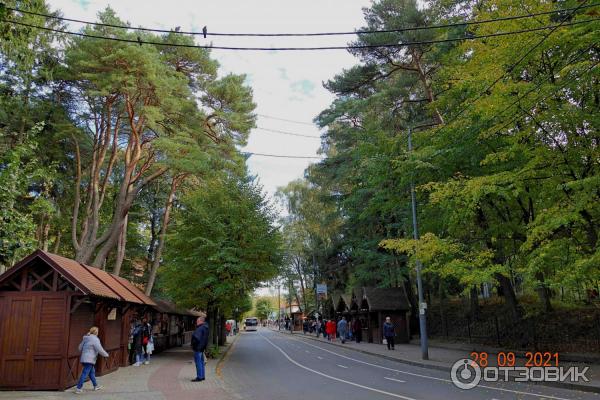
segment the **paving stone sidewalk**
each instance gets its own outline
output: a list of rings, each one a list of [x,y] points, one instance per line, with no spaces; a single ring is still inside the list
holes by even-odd
[[[386,345],[365,342],[357,343],[353,341],[347,341],[343,345],[338,337],[333,343],[321,336],[317,337],[313,334],[304,334],[300,332],[294,332],[294,336],[299,338],[326,343],[330,345],[352,349],[361,352],[412,365],[441,370],[449,371],[454,363],[460,359],[469,358],[470,352],[475,349],[475,345],[469,349],[465,345],[463,349],[457,346],[439,347],[438,343],[429,346],[429,360],[422,360],[420,347],[418,343],[402,344],[395,344],[395,350],[387,350]],[[571,366],[590,367],[586,375],[591,382],[580,382],[576,384],[564,383],[543,383],[549,386],[562,387],[568,389],[574,389],[600,393],[600,365],[580,362],[560,362],[560,366],[567,368]],[[479,351],[489,351],[490,366],[496,366],[497,353],[482,349]],[[517,365],[522,366],[525,359],[518,359]],[[291,332],[281,330],[282,333],[289,334]]]
[[[0,391],[0,399],[19,400],[23,399],[42,400],[86,399],[107,400],[182,400],[194,399],[233,400],[238,397],[226,389],[221,378],[216,373],[218,360],[208,360],[206,367],[206,380],[202,382],[190,382],[195,376],[195,368],[192,351],[187,346],[164,351],[154,356],[150,365],[122,367],[110,374],[97,378],[103,389],[98,391],[93,391],[89,380],[84,386],[84,394],[75,394],[73,387],[63,392],[37,391]]]

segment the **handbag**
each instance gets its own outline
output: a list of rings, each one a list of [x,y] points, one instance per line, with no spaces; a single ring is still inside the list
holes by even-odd
[[[384,337],[382,341],[382,345],[383,344],[387,345],[387,339]]]

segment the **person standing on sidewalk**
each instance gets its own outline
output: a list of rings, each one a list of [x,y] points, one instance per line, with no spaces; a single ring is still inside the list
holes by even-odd
[[[208,344],[209,327],[205,321],[205,317],[201,316],[197,318],[196,323],[197,327],[192,335],[191,344],[194,354],[194,358],[196,369],[196,378],[191,380],[193,382],[199,382],[205,380],[205,371],[204,352]]]
[[[346,339],[348,324],[345,317],[341,317],[343,318],[338,322],[337,327],[337,331],[339,332],[339,336],[341,340],[342,344],[344,344],[346,340]]]
[[[383,326],[383,330],[384,336],[387,342],[387,346],[388,350],[394,350],[394,344],[395,330],[394,326],[391,321],[391,318],[388,316]]]
[[[109,354],[104,350],[98,337],[98,327],[93,326],[85,336],[79,346],[81,353],[80,361],[83,367],[75,392],[77,394],[83,393],[83,385],[88,375],[93,385],[94,391],[102,389],[98,384],[95,377],[95,365],[98,354],[102,355],[104,357],[109,357]]]
[[[353,325],[354,335],[356,343],[360,343],[362,340],[362,324],[360,318],[357,317],[355,320]]]

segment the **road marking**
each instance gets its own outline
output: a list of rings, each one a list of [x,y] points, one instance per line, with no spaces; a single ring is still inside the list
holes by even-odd
[[[349,367],[339,364],[337,364],[337,366],[343,368],[347,369]]]
[[[306,353],[310,353],[310,351],[306,350],[305,351]]]
[[[289,361],[299,367],[311,372],[329,379],[333,380],[347,384],[357,387],[393,397],[402,399],[407,400],[417,400],[414,398],[408,397],[388,392],[382,390],[359,384],[349,381],[334,377],[321,372],[310,368],[303,365],[294,360],[278,346],[266,337],[262,335],[259,335],[283,354]]]
[[[301,342],[307,345],[352,361],[363,364],[386,370],[423,378],[440,381],[452,384],[454,386],[452,380],[425,375],[404,371],[375,364],[349,357],[324,348],[312,344],[300,339],[291,338],[289,339]],[[475,388],[489,389],[523,395],[532,396],[545,399],[562,400],[571,400],[569,399],[555,396],[531,393],[517,390],[508,389],[479,384]]]
[[[384,379],[385,379],[401,383],[406,383],[406,381],[393,378],[389,377],[384,377]]]
[[[323,359],[323,358],[319,356],[316,357],[321,360]]]

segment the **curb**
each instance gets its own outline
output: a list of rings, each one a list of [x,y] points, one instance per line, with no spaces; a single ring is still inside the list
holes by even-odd
[[[225,359],[237,341],[240,335],[240,333],[236,334],[234,338],[231,343],[227,346],[225,350],[220,357],[215,367],[215,373],[221,380],[222,378],[221,367],[225,360]]]
[[[361,353],[378,357],[383,359],[413,366],[442,371],[449,372],[451,371],[451,367],[442,366],[428,363],[388,356],[366,350],[345,346],[344,345],[327,341],[322,341],[316,338],[309,336],[303,335],[298,337],[300,337],[321,343]],[[576,383],[571,383],[538,381],[526,382],[544,386],[572,390],[594,393],[600,393],[600,387],[580,384]],[[274,330],[274,332],[294,336],[294,334],[287,331],[282,331]]]

